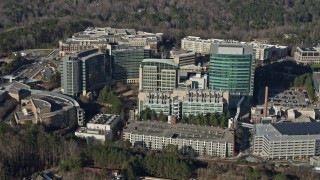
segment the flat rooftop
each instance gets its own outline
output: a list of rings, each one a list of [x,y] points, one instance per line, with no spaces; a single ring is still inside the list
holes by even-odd
[[[62,98],[61,98],[48,95],[47,96],[45,95],[31,95],[25,98],[37,99],[43,101],[44,101],[50,104],[52,112],[53,111],[61,110],[64,107],[72,106],[74,105],[67,100]],[[41,106],[41,103],[40,104]]]
[[[203,126],[184,124],[177,124],[173,125],[162,122],[156,121],[136,121],[130,123],[124,130],[125,133],[139,134],[170,138],[175,139],[180,139],[195,140],[204,141],[229,143],[233,143],[234,139],[234,135],[233,130],[220,128],[216,127],[207,126]]]
[[[44,100],[40,99],[32,99],[33,103],[35,104],[36,108],[41,108],[39,109],[47,108],[45,107],[51,108],[51,104],[48,102]]]
[[[296,141],[311,140],[320,139],[320,122],[297,122],[299,123],[291,122],[281,122],[283,123],[278,123],[273,125],[269,124],[258,124],[254,125],[254,136],[263,136],[270,141]]]
[[[296,123],[279,123],[272,125],[283,135],[305,135],[320,134],[320,122],[298,122]]]
[[[303,51],[315,51],[313,52],[317,51],[315,48],[311,47],[312,48],[308,48],[298,47]]]
[[[97,124],[109,125],[117,119],[119,118],[119,115],[105,114],[98,114],[94,116],[88,123]]]

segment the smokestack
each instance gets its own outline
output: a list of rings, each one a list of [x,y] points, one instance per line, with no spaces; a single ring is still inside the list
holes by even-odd
[[[267,117],[268,113],[267,114],[268,106],[268,86],[266,86],[265,89],[265,96],[264,107],[264,111],[263,114],[264,112],[264,117]]]

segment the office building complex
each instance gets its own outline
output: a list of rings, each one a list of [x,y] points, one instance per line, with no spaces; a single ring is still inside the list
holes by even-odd
[[[160,150],[169,144],[178,146],[179,149],[182,149],[183,153],[190,154],[194,152],[194,154],[199,155],[218,156],[223,158],[233,156],[234,154],[233,147],[234,149],[234,136],[233,132],[228,129],[217,128],[211,127],[191,125],[182,124],[178,124],[174,125],[160,122],[147,121],[138,121],[129,124],[124,130],[123,135],[123,140],[129,140],[133,146],[140,147],[144,147],[156,150]]]
[[[297,47],[296,52],[294,54],[294,59],[297,63],[310,64],[320,64],[320,49],[318,48],[307,48]]]
[[[253,95],[254,71],[255,67],[254,54],[253,46],[244,44],[234,43],[222,43],[220,44],[213,44],[212,47],[210,57],[209,82],[209,88],[217,90],[229,91],[231,93],[235,93],[243,95]]]
[[[98,114],[92,118],[87,124],[86,127],[80,127],[75,133],[76,136],[80,137],[85,138],[90,142],[93,140],[99,140],[104,142],[106,139],[111,140],[113,140],[116,136],[118,132],[121,120],[119,115],[103,114]]]
[[[142,90],[150,90],[171,91],[177,87],[178,79],[178,65],[173,62],[173,61],[165,59],[144,59],[141,64],[140,66],[139,85],[139,89]]]
[[[311,156],[320,156],[320,122],[313,122],[291,123],[287,123],[278,123],[273,125],[269,124],[256,124],[254,127],[254,153],[261,156],[269,159],[273,159],[278,158],[278,159],[299,158]]]
[[[97,86],[101,84],[105,83],[107,75],[106,74],[106,58],[105,54],[98,51],[98,49],[90,49],[92,50],[87,50],[70,56],[66,56],[62,59],[60,63],[61,75],[61,88],[63,93],[72,96],[77,96],[82,93],[84,96],[89,91],[93,89]]]
[[[101,49],[105,49],[109,43],[115,43],[120,45],[135,46],[150,46],[153,51],[157,51],[158,42],[162,41],[162,33],[150,33],[138,31],[137,33],[134,29],[118,29],[109,27],[101,28],[96,27],[96,28],[91,27],[83,31],[74,34],[72,37],[65,40],[59,41],[59,52],[60,56],[70,55],[77,52],[95,48]]]
[[[187,115],[194,115],[212,113],[217,112],[221,113],[227,111],[227,108],[229,100],[229,93],[220,91],[210,90],[191,89],[185,88],[178,88],[180,89],[175,89],[171,92],[151,91],[143,91],[139,92],[138,99],[138,107],[140,112],[148,107],[158,113],[162,112],[166,115],[175,115],[180,118],[182,114]]]
[[[264,44],[268,42],[262,42],[262,43],[257,41],[249,42],[242,42],[235,40],[213,39],[201,39],[200,37],[188,36],[181,40],[181,49],[192,51],[203,54],[204,55],[208,55],[210,52],[211,46],[214,44],[229,43],[250,44],[252,45],[254,50],[255,50],[255,54],[254,58],[257,60],[262,60],[260,61],[267,60],[273,58],[279,58],[286,57],[288,54],[288,47],[286,46],[273,45],[269,44]]]
[[[117,81],[121,81],[125,80],[128,83],[138,83],[139,79],[139,69],[140,65],[143,60],[143,59],[150,58],[151,56],[151,51],[150,49],[146,49],[140,46],[141,47],[133,47],[135,46],[130,47],[126,46],[127,47],[120,46],[116,48],[116,49],[111,51],[111,67],[110,71],[112,72],[112,78]]]

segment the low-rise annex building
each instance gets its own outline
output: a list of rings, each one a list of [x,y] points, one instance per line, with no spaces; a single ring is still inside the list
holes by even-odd
[[[98,114],[92,118],[86,125],[86,127],[80,127],[75,133],[76,136],[81,137],[86,139],[89,143],[94,140],[98,140],[103,142],[107,140],[113,140],[116,138],[118,130],[119,130],[119,125],[121,121],[121,119],[119,115],[105,114]]]
[[[320,64],[320,51],[319,47],[317,48],[307,48],[297,47],[297,48],[294,54],[294,59],[297,63],[310,64]]]

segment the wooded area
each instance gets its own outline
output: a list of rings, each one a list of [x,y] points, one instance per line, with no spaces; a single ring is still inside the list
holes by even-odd
[[[266,37],[275,38],[276,43],[302,44],[307,45],[320,38],[320,31],[318,31],[320,22],[320,15],[317,10],[320,9],[320,1],[314,0],[261,0],[257,1],[251,0],[218,0],[208,1],[204,0],[192,1],[168,0],[134,0],[130,1],[124,0],[75,0],[71,1],[57,0],[53,1],[45,0],[32,0],[28,1],[22,0],[17,1],[3,0],[0,4],[0,52],[5,53],[28,47],[29,48],[53,46],[57,46],[57,41],[63,38],[70,37],[72,33],[85,29],[88,26],[108,26],[120,28],[134,28],[138,30],[143,30],[151,32],[164,32],[165,36],[174,40],[179,44],[180,39],[186,35],[190,35],[201,36],[205,38],[229,38],[241,40],[251,40],[254,38]],[[284,33],[289,34],[297,34],[293,38],[285,39],[282,38]]]
[[[178,149],[174,146],[172,147],[168,146],[163,152],[159,153],[150,151],[130,149],[130,143],[125,141],[116,143],[108,142],[104,144],[97,142],[91,145],[87,145],[85,140],[78,139],[71,136],[64,136],[56,135],[46,132],[41,125],[28,125],[14,129],[4,123],[0,123],[0,179],[16,178],[29,176],[34,172],[58,165],[61,172],[73,172],[76,179],[83,177],[82,167],[99,167],[104,169],[109,168],[123,169],[126,175],[131,179],[135,179],[135,177],[144,175],[155,176],[173,179],[185,179],[190,176],[192,163],[187,160],[183,160]],[[102,173],[100,179],[107,175]]]
[[[100,92],[97,100],[99,101],[97,102],[103,103],[105,106],[103,112],[109,114],[119,114],[122,112],[123,104],[118,96],[114,90],[112,90],[110,86],[104,86],[104,87]]]
[[[317,98],[315,93],[313,81],[312,76],[313,75],[309,73],[305,73],[307,74],[304,74],[295,78],[293,84],[294,87],[304,87],[306,88],[310,99],[312,100],[316,100]]]
[[[29,176],[35,172],[54,167],[59,167],[59,174],[66,175],[71,179],[104,179],[106,176],[106,169],[121,169],[123,174],[127,176],[129,180],[135,179],[139,176],[152,176],[173,179],[185,179],[192,177],[202,179],[214,179],[220,177],[220,179],[227,179],[235,177],[242,179],[255,179],[259,178],[266,179],[304,178],[309,179],[318,179],[319,175],[305,168],[297,167],[280,167],[278,168],[271,164],[263,164],[249,163],[245,161],[224,161],[208,159],[203,161],[200,161],[188,158],[184,158],[176,146],[170,145],[164,147],[163,151],[153,151],[142,148],[131,148],[129,141],[108,142],[103,143],[98,142],[88,145],[84,139],[77,138],[72,135],[63,136],[46,132],[41,125],[34,125],[30,124],[22,127],[13,128],[4,123],[0,122],[0,179],[21,179]],[[84,173],[83,167],[96,167],[102,169],[100,175],[89,175]]]

